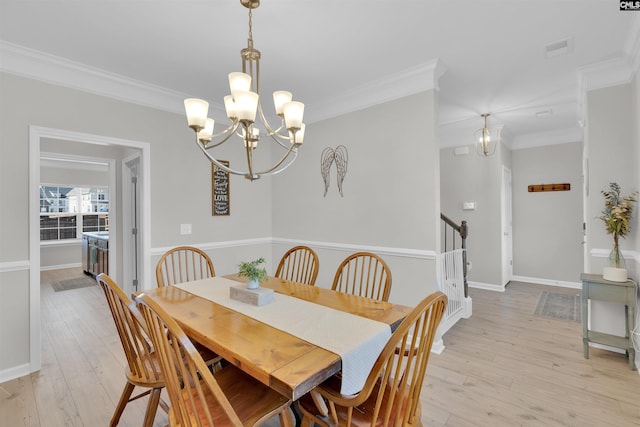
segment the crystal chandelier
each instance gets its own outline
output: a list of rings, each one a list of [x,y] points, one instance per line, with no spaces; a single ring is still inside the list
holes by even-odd
[[[248,47],[241,50],[242,64],[242,72],[233,72],[229,74],[230,95],[224,96],[224,103],[227,116],[231,123],[225,130],[214,133],[214,120],[207,117],[209,103],[201,99],[189,98],[184,101],[188,124],[196,134],[196,143],[210,161],[223,170],[229,173],[243,176],[251,181],[259,179],[261,175],[272,175],[281,172],[291,165],[297,156],[299,148],[303,141],[305,126],[303,122],[304,103],[292,101],[292,93],[285,91],[277,91],[273,93],[275,112],[281,121],[277,129],[270,125],[263,112],[260,91],[260,75],[259,62],[261,53],[253,47],[252,24],[252,10],[259,6],[259,0],[240,0],[241,4],[249,10],[249,22]],[[244,143],[243,147],[246,153],[247,170],[232,169],[216,159],[210,150],[227,142],[234,136],[239,136]],[[253,155],[258,146],[259,141],[266,136],[270,138],[282,148],[284,152],[282,156],[274,165],[259,171],[254,169]],[[256,125],[256,115],[264,128],[264,136]]]
[[[500,140],[500,128],[499,128],[493,132],[494,134],[492,139],[492,133],[487,126],[487,117],[491,115],[489,113],[485,113],[480,115],[484,120],[484,124],[483,128],[479,129],[474,132],[474,138],[477,149],[477,153],[480,155],[489,156],[495,153],[496,147]]]

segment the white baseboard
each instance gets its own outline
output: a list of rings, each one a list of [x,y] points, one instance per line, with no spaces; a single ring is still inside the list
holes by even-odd
[[[470,297],[465,297],[464,302],[464,310],[463,308],[464,313],[462,317],[466,319],[470,318],[472,315],[473,308],[472,302],[472,298]]]
[[[469,287],[474,288],[487,290],[499,292],[504,292],[505,290],[505,286],[498,285],[479,282],[468,281],[468,285]]]
[[[442,338],[438,339],[440,340],[434,340],[432,347],[431,352],[437,354],[441,354],[444,350],[445,348],[444,343]]]
[[[82,263],[72,263],[70,264],[59,265],[45,266],[41,266],[40,270],[42,271],[55,270],[71,268],[77,268],[82,267]]]
[[[0,371],[0,384],[30,374],[30,364],[24,364],[20,365],[4,370]]]
[[[528,277],[524,276],[518,276],[514,275],[511,280],[516,281],[539,284],[543,285],[563,287],[567,288],[580,289],[582,288],[582,282],[573,282],[554,280]]]

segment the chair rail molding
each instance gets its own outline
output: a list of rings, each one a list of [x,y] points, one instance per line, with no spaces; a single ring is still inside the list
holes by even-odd
[[[361,245],[341,243],[325,242],[280,238],[272,238],[273,244],[303,245],[321,249],[335,250],[347,252],[354,252],[361,251],[372,252],[382,256],[383,255],[411,258],[425,259],[430,260],[436,260],[438,255],[435,251],[427,250],[404,248],[398,248],[379,246]]]
[[[30,268],[30,264],[29,260],[21,260],[17,261],[0,262],[0,273],[15,271],[28,271]]]
[[[621,250],[624,260],[632,260],[636,263],[640,263],[640,253],[634,250],[625,250]],[[608,258],[612,249],[592,248],[590,252],[590,255],[595,258]]]
[[[262,238],[244,239],[202,243],[189,243],[189,245],[206,251],[207,250],[223,249],[235,247],[250,246],[256,245],[271,244],[273,239],[264,237]],[[152,248],[150,252],[150,256],[161,256],[167,251],[179,245],[172,245],[172,246]]]
[[[302,245],[313,247],[321,249],[335,250],[347,252],[367,251],[382,255],[433,260],[437,260],[437,255],[436,251],[404,248],[397,248],[378,246],[347,244],[343,243],[323,242],[294,239],[271,237],[260,238],[201,243],[189,244],[192,246],[205,250],[220,249],[244,246],[271,244],[284,244],[293,246]],[[150,252],[151,256],[160,256],[165,252],[175,246],[162,247],[152,248]]]

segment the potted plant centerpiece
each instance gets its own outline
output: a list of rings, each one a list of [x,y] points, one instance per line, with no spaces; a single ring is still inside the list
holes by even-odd
[[[605,200],[605,207],[602,214],[599,218],[604,222],[607,233],[613,235],[613,240],[614,246],[609,256],[610,266],[603,268],[603,279],[608,280],[622,282],[627,281],[627,273],[625,261],[620,251],[619,244],[619,238],[625,238],[630,229],[630,221],[633,209],[633,205],[636,201],[637,191],[626,197],[622,197],[620,194],[621,189],[619,184],[611,181],[608,190],[601,190]]]
[[[247,289],[255,289],[259,288],[259,282],[263,280],[267,273],[265,268],[259,266],[266,262],[264,258],[260,258],[252,261],[242,262],[239,264],[238,275],[242,277],[246,277],[249,279],[247,283]]]

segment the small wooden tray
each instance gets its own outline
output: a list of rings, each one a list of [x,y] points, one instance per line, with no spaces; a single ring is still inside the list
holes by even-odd
[[[274,290],[260,287],[256,289],[247,289],[245,284],[237,286],[230,286],[230,298],[239,301],[257,306],[262,306],[270,303],[274,301]]]

